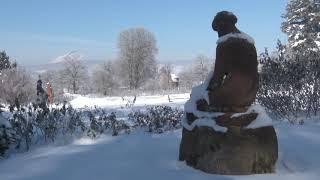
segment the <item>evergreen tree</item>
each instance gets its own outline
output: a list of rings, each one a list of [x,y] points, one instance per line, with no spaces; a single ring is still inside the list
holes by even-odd
[[[286,20],[282,24],[282,31],[288,35],[289,47],[295,50],[303,49],[305,50],[307,49],[315,51],[319,51],[320,41],[320,0],[291,0],[287,5],[286,12],[282,17]]]
[[[260,61],[263,65],[260,75],[260,90],[258,96],[258,101],[276,114],[291,120],[295,120],[304,115],[310,116],[317,115],[320,110],[320,23],[320,0],[290,0],[287,5],[286,11],[283,16],[284,20],[282,24],[282,31],[288,35],[288,44],[284,45],[278,42],[277,50],[277,56],[269,56],[267,51],[260,56]]]
[[[16,67],[16,63],[11,63],[10,60],[9,56],[7,55],[5,51],[0,51],[0,71],[7,69],[13,68]]]
[[[304,92],[306,108],[309,115],[311,111],[315,116],[320,109],[320,70],[319,72],[320,64],[320,0],[291,0],[287,5],[286,12],[284,15],[285,20],[282,25],[282,29],[288,36],[288,42],[287,54],[290,53],[292,57],[290,58],[291,62],[289,62],[287,67],[292,69],[292,73],[299,75],[296,81],[300,81],[301,89],[299,90]]]

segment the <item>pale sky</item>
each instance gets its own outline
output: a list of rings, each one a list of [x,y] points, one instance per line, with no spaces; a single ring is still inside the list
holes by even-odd
[[[27,0],[0,0],[1,9],[0,14],[1,19],[0,36],[0,50],[4,50],[21,65],[45,64],[53,60],[57,57],[72,51],[79,51],[83,56],[85,60],[108,60],[117,56],[117,35],[123,30],[134,27],[143,27],[155,34],[159,51],[156,59],[160,62],[182,63],[190,61],[199,54],[215,57],[217,34],[211,30],[211,22],[216,13],[223,10],[233,11],[238,17],[238,28],[255,38],[258,51],[262,52],[265,46],[273,50],[278,39],[285,41],[287,37],[279,30],[282,20],[281,16],[284,12],[287,0],[272,0],[264,1],[242,0],[127,0]]]

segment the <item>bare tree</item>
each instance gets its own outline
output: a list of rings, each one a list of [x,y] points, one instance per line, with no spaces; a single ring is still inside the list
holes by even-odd
[[[92,77],[94,88],[95,91],[104,95],[110,95],[116,87],[117,84],[115,78],[115,74],[112,62],[110,61],[107,62],[102,65],[104,66],[98,67],[98,68],[94,70]]]
[[[169,63],[165,64],[160,68],[160,87],[163,89],[169,89],[171,86],[171,75],[173,70],[173,66]]]
[[[17,105],[27,103],[31,101],[35,96],[35,87],[31,86],[33,85],[31,76],[23,69],[16,67],[17,68],[6,69],[0,72],[0,99],[4,102],[13,105]]]
[[[186,88],[186,89],[190,89],[194,86],[198,85],[199,83],[195,76],[194,69],[192,65],[190,65],[188,66],[182,70],[179,74],[180,80],[180,86]]]
[[[131,89],[136,89],[140,87],[146,80],[155,76],[157,68],[155,58],[156,52],[157,54],[156,40],[153,34],[143,28],[132,28],[121,32],[118,38],[119,58],[121,62],[121,70],[122,76],[126,85]]]
[[[88,77],[88,73],[86,68],[79,58],[74,58],[70,56],[71,57],[66,58],[65,62],[65,66],[63,70],[63,74],[65,75],[64,79],[67,84],[67,88],[72,90],[73,93],[76,93],[80,88],[80,86],[84,79],[85,79]]]
[[[195,78],[200,82],[206,81],[205,80],[208,75],[208,74],[212,69],[211,70],[210,58],[204,55],[198,55],[195,60],[194,66],[193,66]]]
[[[179,73],[180,81],[181,86],[186,88],[189,89],[204,82],[207,77],[209,73],[209,72],[213,70],[213,59],[212,61],[209,57],[202,55],[198,55],[195,59],[193,63],[194,64],[189,65],[189,66]]]

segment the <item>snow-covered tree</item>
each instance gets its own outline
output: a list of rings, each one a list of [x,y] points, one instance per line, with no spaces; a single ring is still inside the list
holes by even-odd
[[[167,63],[161,66],[159,72],[160,70],[159,75],[160,87],[163,89],[169,89],[171,86],[171,75],[173,72],[173,66],[169,63]]]
[[[207,77],[209,72],[213,70],[213,67],[211,66],[212,60],[208,57],[204,55],[199,55],[195,58],[194,67],[194,71],[196,78],[197,79],[201,82],[205,81],[206,77]]]
[[[14,68],[3,70],[0,75],[0,99],[4,102],[12,105],[16,105],[18,106],[21,104],[27,103],[33,100],[35,96],[35,87],[33,87],[32,79],[30,75],[23,69],[16,67],[18,68]]]
[[[125,82],[129,89],[136,89],[140,87],[145,81],[155,76],[157,71],[157,67],[156,63],[155,56],[157,52],[156,41],[154,34],[150,32],[143,28],[133,28],[122,31],[118,38],[119,58],[121,62],[121,72]]]
[[[192,64],[185,68],[179,74],[180,80],[180,84],[182,87],[189,88],[189,89],[204,82],[208,75],[210,71],[213,71],[213,60],[210,58],[204,55],[199,54],[194,60]]]
[[[14,63],[10,62],[10,58],[9,57],[6,53],[5,51],[0,51],[0,71],[5,70],[3,69],[8,69],[16,67],[16,63]]]
[[[28,72],[23,69],[24,68],[17,67],[17,66],[16,62],[12,63],[10,60],[9,56],[7,55],[5,51],[0,51],[0,101],[12,105],[20,106],[20,104],[22,104],[30,102],[34,97],[34,91],[32,85],[32,79]]]
[[[94,70],[92,77],[94,88],[95,91],[104,95],[109,95],[113,92],[117,85],[116,79],[115,78],[116,75],[114,67],[111,61],[108,61],[101,66]]]
[[[286,20],[282,24],[282,31],[288,35],[289,47],[295,49],[305,49],[310,48],[319,51],[320,43],[320,2],[317,0],[292,0],[287,3],[286,11],[283,17]]]
[[[315,52],[307,57],[303,58],[303,56],[294,55],[288,55],[288,47],[284,45],[279,40],[277,48],[278,51],[272,55],[269,55],[268,51],[266,51],[260,55],[260,62],[263,63],[260,74],[259,92],[257,96],[258,102],[262,104],[270,110],[273,111],[273,114],[292,121],[293,123],[302,116],[306,115],[307,116],[316,115],[320,110],[320,91],[319,87],[320,83],[319,78],[320,77],[319,64],[314,64],[314,62],[319,62],[320,54]],[[305,62],[307,58],[308,63]]]
[[[80,86],[83,82],[85,80],[88,78],[88,73],[87,69],[83,63],[79,58],[72,58],[71,56],[65,60],[64,65],[63,73],[65,82],[68,84],[67,88],[71,89],[73,93],[77,93],[80,88]]]
[[[297,117],[303,114],[311,115],[311,113],[316,114],[320,109],[320,51],[320,5],[319,1],[313,0],[290,0],[287,5],[286,10],[283,16],[284,20],[282,24],[282,31],[288,35],[288,44],[284,45],[278,42],[278,47],[277,56],[269,56],[269,54],[265,53],[261,57],[260,61],[264,63],[261,73],[260,94],[258,98],[264,105],[276,111],[280,114],[288,116],[287,118]]]

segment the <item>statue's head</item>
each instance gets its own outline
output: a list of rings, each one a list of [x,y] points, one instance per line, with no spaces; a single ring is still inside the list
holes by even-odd
[[[237,23],[237,17],[231,12],[226,11],[222,11],[217,13],[213,20],[212,25],[213,30],[218,32],[219,36],[221,36],[229,33],[234,31],[238,31],[236,28],[235,24]]]

